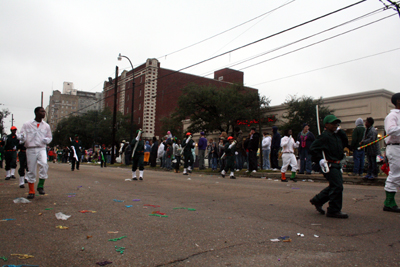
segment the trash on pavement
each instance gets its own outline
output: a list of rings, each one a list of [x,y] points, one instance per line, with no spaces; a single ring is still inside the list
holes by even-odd
[[[121,237],[113,239],[109,239],[108,241],[112,241],[115,242],[127,237],[128,236],[121,236]]]
[[[15,203],[30,203],[32,202],[27,199],[22,197],[19,198],[17,198],[12,201]]]
[[[121,254],[123,254],[125,249],[125,247],[119,247],[115,246],[116,251],[120,253]]]
[[[11,254],[11,256],[16,256],[20,259],[27,259],[35,257],[33,255],[23,254]]]
[[[55,214],[55,215],[58,220],[66,220],[72,216],[70,215],[66,215],[60,212],[58,213]]]
[[[124,202],[124,200],[121,200],[113,199],[114,202]]]
[[[150,206],[156,208],[161,206],[157,205],[146,204],[143,206]]]
[[[87,235],[87,239],[88,239],[93,237],[91,235]]]
[[[108,231],[107,233],[111,234],[115,234],[119,232],[117,231]]]
[[[167,215],[155,214],[149,214],[149,216],[153,216],[162,217],[169,217]]]
[[[0,220],[1,221],[8,221],[17,220],[15,219],[4,219]]]
[[[88,210],[82,210],[78,212],[82,213],[96,213],[96,211]]]
[[[1,256],[0,259],[4,259],[2,260],[7,261],[7,258],[5,256]]]
[[[64,229],[68,229],[69,227],[58,225],[60,226],[56,226],[56,228],[64,230]]]
[[[319,238],[319,236],[315,234],[314,233],[314,237]]]
[[[129,208],[133,206],[134,205],[125,205],[125,207]]]
[[[278,239],[270,239],[270,241],[275,242],[280,242],[282,240]]]
[[[303,237],[304,237],[304,234],[298,233],[297,234],[298,236]]]
[[[96,264],[100,266],[104,266],[110,264],[112,264],[112,262],[108,261],[104,261],[102,262],[96,262]]]

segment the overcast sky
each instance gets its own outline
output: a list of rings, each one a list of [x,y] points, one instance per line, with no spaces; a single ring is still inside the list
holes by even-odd
[[[271,100],[271,105],[281,105],[289,95],[320,97],[326,97],[382,89],[400,92],[400,17],[394,9],[383,10],[384,6],[379,0],[369,0],[337,13],[272,37],[267,37],[357,2],[353,0],[229,0],[149,0],[145,1],[133,0],[79,0],[25,0],[0,0],[0,40],[0,71],[2,79],[0,86],[0,109],[7,108],[14,116],[15,124],[19,129],[24,122],[34,117],[33,109],[40,104],[42,91],[44,95],[44,106],[47,106],[53,90],[62,90],[63,81],[73,82],[75,89],[94,92],[102,91],[103,82],[110,76],[114,77],[115,66],[119,65],[120,71],[131,68],[127,60],[117,61],[118,53],[128,56],[135,66],[144,63],[147,58],[158,58],[163,68],[178,70],[264,38],[264,40],[184,70],[188,73],[212,78],[215,70],[227,67],[243,71],[245,85],[256,88]],[[291,45],[289,44],[379,9],[379,12]],[[391,17],[328,40],[323,40],[391,15]],[[217,36],[179,52],[173,52],[216,35]],[[4,121],[8,130],[11,125],[11,115]],[[228,30],[243,23],[240,27]]]

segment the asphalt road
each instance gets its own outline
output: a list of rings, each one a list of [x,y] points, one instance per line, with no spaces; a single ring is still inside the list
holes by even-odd
[[[82,165],[80,170],[72,172],[67,164],[50,164],[49,177],[45,185],[46,196],[37,196],[29,204],[14,204],[13,199],[27,196],[28,188],[20,189],[17,180],[0,180],[0,219],[16,219],[7,221],[0,221],[0,255],[8,258],[7,263],[0,259],[0,266],[7,264],[25,264],[42,266],[97,266],[96,262],[111,261],[110,266],[398,266],[400,262],[400,239],[399,214],[383,212],[384,191],[382,186],[345,185],[343,211],[349,213],[349,219],[328,218],[316,212],[308,200],[325,187],[326,183],[308,182],[286,183],[266,179],[240,178],[233,180],[214,175],[194,174],[187,176],[170,172],[145,170],[144,181],[124,181],[131,177],[131,170],[122,168]],[[55,216],[59,212],[72,216],[67,220],[57,220]],[[289,236],[292,242],[271,242],[282,236]],[[27,254],[35,257],[27,259],[20,259],[10,254]],[[168,217],[148,216],[155,211],[165,213]],[[117,251],[115,246],[125,248],[123,254]],[[0,177],[4,177],[5,170],[0,168]],[[59,225],[69,227],[65,230],[57,229]],[[96,212],[80,213],[83,209]],[[108,240],[125,237],[117,241]],[[180,207],[194,209],[173,209]]]

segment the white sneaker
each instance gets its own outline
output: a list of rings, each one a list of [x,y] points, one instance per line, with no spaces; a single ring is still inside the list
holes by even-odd
[[[276,168],[272,169],[272,171],[279,171],[277,170],[279,169]]]
[[[254,170],[252,172],[254,173],[258,171]]]
[[[246,173],[250,172],[248,171],[250,170],[246,170]]]

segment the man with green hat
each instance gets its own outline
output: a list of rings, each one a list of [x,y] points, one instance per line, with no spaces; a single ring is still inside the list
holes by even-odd
[[[342,130],[339,127],[340,120],[334,115],[328,115],[324,118],[323,123],[325,130],[313,143],[310,148],[309,152],[312,156],[313,162],[319,162],[320,165],[324,173],[325,178],[329,181],[329,186],[324,189],[310,200],[311,204],[314,205],[318,212],[325,215],[325,211],[321,208],[325,203],[329,201],[329,206],[327,210],[326,216],[336,218],[348,218],[347,214],[342,212],[343,188],[343,182],[341,166],[341,161],[344,157],[344,148],[348,146],[348,139],[346,133]]]

